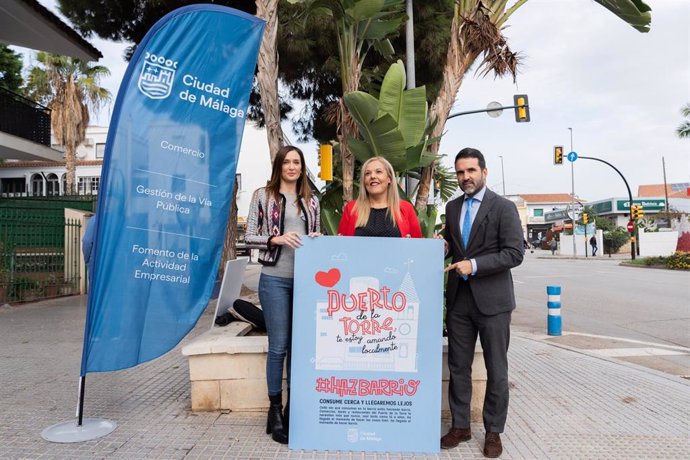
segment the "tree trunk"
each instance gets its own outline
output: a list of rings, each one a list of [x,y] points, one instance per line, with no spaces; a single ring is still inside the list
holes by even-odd
[[[233,188],[232,200],[229,213],[228,224],[225,235],[224,245],[219,272],[221,280],[224,274],[225,265],[228,260],[233,260],[237,258],[236,247],[238,233],[237,230],[237,225],[238,209],[237,204],[238,184],[235,180]]]
[[[435,120],[436,124],[431,137],[440,137],[443,133],[447,119],[463,80],[465,73],[478,56],[477,52],[469,52],[462,49],[459,33],[460,23],[463,19],[456,13],[451,26],[451,38],[448,49],[446,63],[444,67],[443,80],[439,93],[430,110],[430,119]],[[436,161],[430,165],[423,168],[416,199],[415,206],[418,212],[425,211],[428,205],[431,186],[436,167]],[[432,153],[438,153],[441,142],[436,142],[430,146]]]
[[[65,156],[66,178],[66,186],[65,195],[71,195],[75,194],[76,170],[76,146],[72,145],[68,143],[70,145],[65,145]]]
[[[256,0],[257,16],[265,20],[266,25],[259,52],[257,77],[261,96],[261,102],[267,133],[271,163],[275,156],[284,143],[284,138],[281,125],[280,110],[278,95],[278,56],[276,44],[278,12],[278,0]]]
[[[352,119],[346,108],[342,98],[340,102],[341,120],[341,128],[339,138],[340,150],[343,174],[343,199],[345,203],[352,200],[354,196],[353,190],[354,186],[354,172],[355,162],[354,155],[349,151],[348,142],[349,137],[355,137],[357,134],[356,128]]]
[[[339,137],[340,149],[343,171],[343,199],[345,203],[354,199],[354,179],[355,157],[349,150],[348,143],[350,137],[356,138],[358,134],[357,126],[348,111],[342,97],[340,103],[340,132]],[[361,64],[357,55],[353,55],[350,61],[350,65],[349,69],[351,73],[343,83],[343,97],[345,93],[358,90],[361,76]]]

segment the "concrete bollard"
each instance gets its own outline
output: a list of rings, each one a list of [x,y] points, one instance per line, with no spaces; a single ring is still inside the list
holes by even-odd
[[[547,334],[553,336],[562,336],[561,303],[561,286],[547,286],[548,301],[547,302],[548,311]]]

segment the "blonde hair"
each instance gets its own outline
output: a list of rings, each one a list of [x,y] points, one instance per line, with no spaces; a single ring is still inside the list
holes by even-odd
[[[390,162],[383,157],[376,156],[368,159],[362,166],[360,178],[359,195],[353,208],[352,212],[358,216],[355,224],[355,228],[366,226],[370,215],[371,206],[368,193],[365,186],[365,173],[367,166],[373,162],[377,161],[382,164],[391,182],[388,187],[387,194],[387,215],[394,224],[400,217],[400,199],[394,170]]]

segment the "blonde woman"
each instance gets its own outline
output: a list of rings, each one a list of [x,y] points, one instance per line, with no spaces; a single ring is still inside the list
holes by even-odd
[[[403,237],[422,238],[421,230],[414,207],[408,202],[400,199],[392,165],[385,158],[376,156],[369,159],[363,164],[360,182],[359,197],[346,204],[338,229],[338,234],[344,236]]]

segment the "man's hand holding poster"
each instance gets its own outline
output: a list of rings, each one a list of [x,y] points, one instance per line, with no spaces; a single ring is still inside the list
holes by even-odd
[[[304,240],[304,245],[296,252],[291,387],[290,447],[299,449],[422,452],[439,452],[440,427],[443,289],[443,241],[407,238],[319,237]]]

